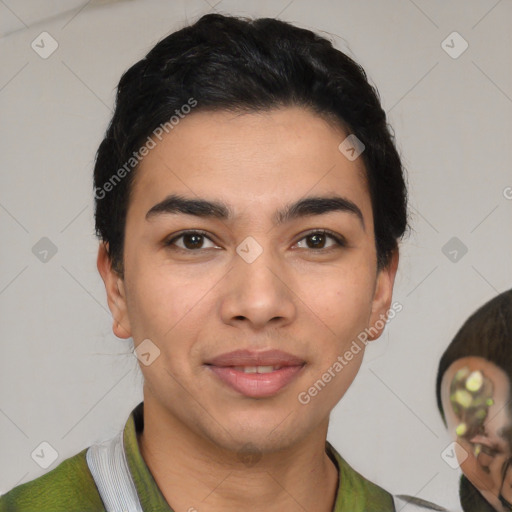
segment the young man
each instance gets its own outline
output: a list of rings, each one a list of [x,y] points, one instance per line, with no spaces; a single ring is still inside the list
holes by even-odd
[[[120,78],[115,114],[98,151],[95,169],[96,229],[101,240],[97,264],[105,285],[116,336],[133,340],[144,378],[144,400],[131,414],[122,433],[113,440],[82,451],[42,477],[13,489],[0,500],[0,510],[40,510],[249,511],[382,512],[395,510],[393,496],[355,472],[326,440],[330,412],[344,395],[358,372],[367,341],[380,337],[391,302],[398,261],[398,242],[406,228],[406,191],[401,164],[376,92],[368,83],[363,69],[325,40],[311,32],[274,19],[247,20],[211,14],[164,39]]]

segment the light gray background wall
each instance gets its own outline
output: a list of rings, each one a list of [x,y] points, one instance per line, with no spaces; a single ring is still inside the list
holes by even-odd
[[[97,243],[93,234],[92,168],[95,152],[110,118],[116,85],[123,71],[140,58],[162,37],[210,11],[280,18],[323,33],[360,62],[379,89],[408,171],[414,233],[403,242],[395,297],[405,308],[388,326],[383,337],[369,347],[360,373],[352,388],[333,413],[329,439],[355,468],[391,491],[415,494],[456,508],[458,471],[445,463],[440,454],[450,442],[436,410],[434,396],[435,373],[439,357],[465,318],[486,300],[512,286],[512,143],[512,4],[510,0],[414,1],[410,0],[368,1],[300,0],[250,1],[218,0],[82,1],[4,0],[0,2],[1,45],[0,90],[1,118],[0,228],[1,232],[0,297],[1,370],[0,375],[0,492],[37,477],[89,445],[112,436],[123,426],[128,414],[141,399],[141,375],[128,343],[113,336],[103,285],[95,267]],[[59,43],[56,51],[44,60],[30,45],[45,30]],[[58,452],[58,459],[45,470],[30,455],[45,440]],[[46,236],[58,250],[43,263],[33,252],[34,244]],[[441,250],[453,236],[458,238],[457,261],[451,261]],[[454,59],[466,40],[469,47]],[[52,49],[47,38],[44,51]],[[462,243],[468,252],[461,257]]]

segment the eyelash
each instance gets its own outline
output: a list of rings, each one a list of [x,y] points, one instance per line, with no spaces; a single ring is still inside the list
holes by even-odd
[[[318,229],[305,234],[297,243],[313,235],[317,235],[318,234],[327,236],[333,239],[338,247],[346,247],[347,245],[346,240],[341,236],[329,230],[323,229]],[[165,247],[170,247],[179,239],[187,235],[197,235],[205,237],[213,243],[215,243],[208,235],[205,231],[199,230],[191,230],[187,231],[184,231],[165,242]],[[326,252],[336,248],[332,246],[331,247],[318,249],[310,248],[305,248],[314,252]],[[189,253],[194,252],[198,252],[202,249],[185,249],[175,246],[173,249]]]

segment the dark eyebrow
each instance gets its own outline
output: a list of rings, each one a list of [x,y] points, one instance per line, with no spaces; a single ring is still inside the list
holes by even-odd
[[[359,220],[365,231],[365,225],[364,218],[361,210],[355,203],[348,199],[337,195],[333,195],[326,197],[307,197],[287,206],[282,210],[278,211],[275,216],[274,222],[279,225],[301,217],[309,216],[320,215],[336,211],[346,212],[356,216]]]
[[[171,194],[162,201],[153,206],[146,214],[147,220],[159,214],[174,214],[179,213],[203,217],[211,217],[226,220],[234,216],[232,210],[223,203],[215,201],[211,201],[200,199],[187,198],[179,195]]]
[[[302,217],[320,215],[336,211],[346,212],[356,216],[365,231],[365,225],[363,215],[359,207],[349,199],[335,195],[325,197],[307,197],[289,205],[275,213],[274,223],[279,225]],[[179,213],[208,218],[215,218],[223,220],[228,220],[234,217],[232,209],[222,202],[188,198],[179,195],[171,194],[151,208],[146,215],[147,220],[159,214],[174,214]]]

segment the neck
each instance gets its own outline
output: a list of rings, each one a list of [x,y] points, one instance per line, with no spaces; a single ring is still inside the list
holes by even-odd
[[[155,481],[169,505],[175,510],[210,512],[227,512],[245,510],[250,502],[252,511],[273,512],[314,510],[320,512],[332,512],[338,487],[339,478],[337,468],[325,451],[325,444],[328,422],[296,446],[291,446],[276,453],[266,453],[261,457],[245,458],[236,453],[221,449],[210,441],[193,433],[176,419],[160,416],[156,410],[144,405],[144,430],[138,437],[139,449]]]

